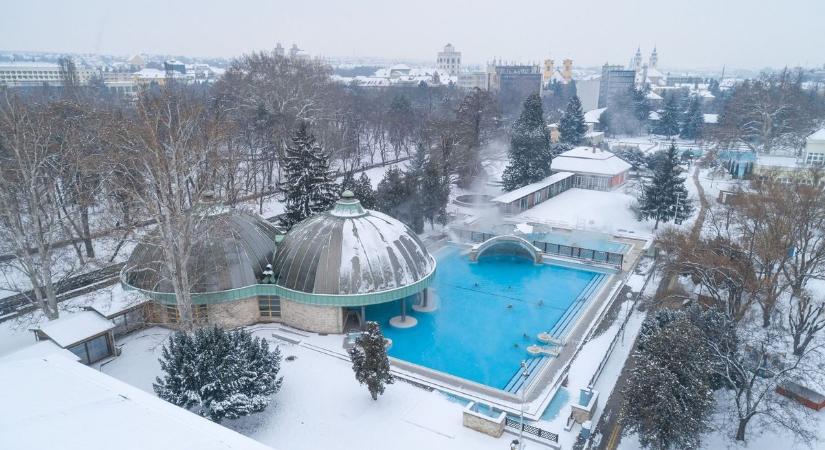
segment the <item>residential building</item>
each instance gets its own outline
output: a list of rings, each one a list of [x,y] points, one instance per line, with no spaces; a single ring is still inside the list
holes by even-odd
[[[489,90],[489,74],[485,72],[466,72],[464,73],[460,73],[457,78],[457,83],[460,88],[469,90],[477,88],[483,90]]]
[[[806,142],[804,152],[804,160],[807,165],[813,165],[820,166],[825,165],[825,128],[823,128],[810,135],[806,138]]]
[[[489,81],[489,89],[498,95],[500,108],[506,113],[511,113],[518,110],[526,98],[533,94],[540,94],[542,79],[542,68],[537,65],[523,64],[515,65],[511,64],[505,65],[494,62],[488,65]]]
[[[628,173],[632,166],[611,152],[594,147],[588,147],[580,146],[563,153],[553,159],[551,167],[553,172],[574,172],[572,187],[585,189],[606,191],[611,190],[621,185],[626,181]]]
[[[164,70],[168,73],[176,72],[180,74],[186,74],[186,65],[182,62],[175,60],[164,61]]]
[[[609,107],[613,97],[618,94],[625,94],[630,88],[635,86],[636,74],[635,70],[624,69],[622,66],[605,64],[602,69],[602,75],[600,80],[599,89],[598,108]]]
[[[438,51],[436,65],[437,69],[447,72],[449,75],[454,76],[459,74],[461,70],[461,52],[456,51],[453,45],[448,43],[440,53]]]
[[[12,87],[34,87],[46,85],[57,86],[62,86],[62,78],[60,66],[56,63],[38,62],[14,62],[10,63],[0,63],[0,85]],[[80,83],[86,83],[92,78],[100,74],[100,70],[83,67],[77,67],[76,70],[78,79]]]

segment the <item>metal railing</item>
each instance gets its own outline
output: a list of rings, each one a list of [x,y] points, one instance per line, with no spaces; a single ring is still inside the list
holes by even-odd
[[[506,427],[529,434],[538,438],[546,440],[551,442],[558,443],[559,435],[529,424],[528,424],[507,416],[505,422]]]

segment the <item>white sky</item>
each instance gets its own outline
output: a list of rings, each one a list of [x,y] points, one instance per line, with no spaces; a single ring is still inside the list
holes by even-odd
[[[127,2],[104,0],[0,0],[0,50],[128,54],[139,52],[196,56],[236,56],[245,52],[270,48],[279,40],[287,47],[294,42],[312,54],[333,57],[369,56],[430,61],[445,43],[452,42],[470,63],[481,63],[494,57],[523,61],[539,61],[549,54],[555,58],[572,57],[576,65],[599,65],[606,62],[626,64],[639,44],[646,59],[654,44],[658,46],[661,67],[717,68],[727,67],[754,68],[825,64],[825,0],[533,0],[429,0],[407,1],[379,0],[273,0],[142,0]]]

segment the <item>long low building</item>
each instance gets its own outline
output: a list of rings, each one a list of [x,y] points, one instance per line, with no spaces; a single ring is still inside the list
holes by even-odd
[[[572,185],[572,181],[573,173],[565,172],[560,172],[552,175],[539,182],[533,183],[503,194],[490,200],[498,206],[500,211],[505,214],[517,214],[530,208],[569,189]]]
[[[553,172],[560,173],[573,173],[572,187],[585,189],[606,191],[611,190],[621,185],[626,181],[628,173],[632,166],[612,153],[595,147],[586,147],[580,146],[563,153],[553,159],[551,167]]]

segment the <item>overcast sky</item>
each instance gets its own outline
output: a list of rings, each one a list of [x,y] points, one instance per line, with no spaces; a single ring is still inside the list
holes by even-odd
[[[332,57],[371,56],[410,60],[434,60],[436,52],[447,42],[453,43],[469,63],[481,63],[494,57],[522,61],[538,61],[550,55],[558,59],[568,56],[578,65],[599,65],[606,62],[626,64],[639,44],[646,58],[655,43],[659,48],[660,66],[680,68],[754,68],[825,64],[825,0],[565,0],[522,1],[518,0],[428,0],[406,1],[384,0],[297,0],[293,1],[213,0],[141,0],[129,2],[106,0],[0,0],[0,50],[130,54],[138,52],[195,56],[236,56],[249,51],[271,48],[278,40],[288,47],[294,42],[311,54]]]

